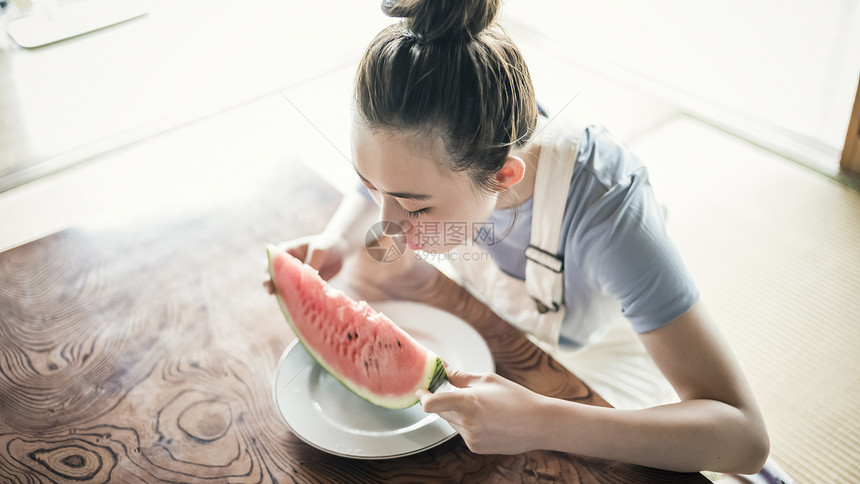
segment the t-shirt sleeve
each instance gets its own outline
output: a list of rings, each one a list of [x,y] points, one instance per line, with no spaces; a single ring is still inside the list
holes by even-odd
[[[667,233],[663,212],[649,183],[647,169],[634,159],[635,163],[625,163],[621,174],[611,181],[596,173],[589,173],[593,183],[599,186],[580,218],[573,236],[579,263],[602,292],[614,295],[620,302],[623,314],[631,323],[635,332],[642,333],[657,329],[672,321],[690,309],[698,299],[699,292],[679,253]],[[600,152],[591,156],[617,156],[631,158],[631,154],[623,147],[601,143]]]

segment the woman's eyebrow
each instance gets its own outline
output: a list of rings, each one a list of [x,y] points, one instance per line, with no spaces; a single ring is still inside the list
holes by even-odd
[[[428,200],[432,198],[430,195],[424,194],[419,194],[408,192],[382,192],[392,197],[399,198],[416,200],[421,201]],[[357,168],[353,167],[356,173],[362,181],[369,185],[373,185],[358,172]]]

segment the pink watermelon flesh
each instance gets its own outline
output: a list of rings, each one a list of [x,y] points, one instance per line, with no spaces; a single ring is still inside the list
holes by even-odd
[[[282,311],[296,335],[311,355],[330,373],[352,391],[374,404],[390,408],[406,408],[418,402],[415,392],[421,388],[434,391],[444,382],[446,375],[440,358],[409,335],[383,314],[375,311],[364,301],[356,302],[340,291],[329,286],[314,269],[273,246],[268,246],[269,272]]]

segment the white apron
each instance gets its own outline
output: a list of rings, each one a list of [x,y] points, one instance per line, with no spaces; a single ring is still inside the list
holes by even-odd
[[[424,258],[465,288],[500,316],[523,331],[537,344],[591,386],[612,405],[621,408],[641,408],[677,401],[675,392],[656,367],[620,310],[573,311],[570,318],[583,321],[568,321],[568,324],[582,324],[606,323],[605,328],[589,340],[589,346],[579,349],[560,347],[558,341],[567,309],[564,304],[563,254],[558,254],[560,231],[576,157],[580,129],[568,129],[554,124],[555,130],[545,130],[535,181],[530,245],[526,252],[525,282],[510,276],[501,271],[486,251],[471,240],[460,245],[444,256]],[[613,317],[612,321],[585,321],[590,318]]]

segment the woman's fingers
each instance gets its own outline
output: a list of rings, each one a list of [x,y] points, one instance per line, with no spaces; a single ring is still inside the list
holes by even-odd
[[[321,250],[311,246],[305,246],[306,248],[307,258],[302,260],[310,266],[318,271],[322,268],[326,260],[328,253],[326,250]]]
[[[419,390],[417,393],[424,411],[428,413],[436,413],[438,414],[458,410],[461,406],[462,396],[460,391],[454,390],[446,392],[432,393],[426,390]]]
[[[332,237],[321,234],[311,236],[307,236],[284,242],[278,245],[278,249],[307,264],[318,271],[323,280],[328,280],[336,275],[343,266],[343,250],[341,242]],[[262,283],[268,294],[274,294],[274,285],[268,278]],[[268,266],[268,259],[264,264]]]
[[[278,245],[279,249],[284,251],[303,262],[305,262],[308,255],[309,248],[313,239],[311,235],[302,237],[284,242]]]
[[[459,411],[463,408],[465,401],[468,397],[468,392],[464,390],[485,378],[485,374],[470,373],[455,369],[446,369],[449,383],[455,387],[450,391],[432,393],[426,390],[419,390],[417,393],[425,412],[441,414],[447,412],[455,412]],[[443,414],[442,417],[448,419]]]
[[[306,243],[301,245],[292,247],[285,248],[286,252],[300,261],[305,262],[308,254],[309,247]]]
[[[449,382],[456,387],[461,388],[467,387],[485,377],[482,374],[470,373],[455,369],[450,369],[446,368],[447,378]]]
[[[322,278],[327,281],[339,273],[343,265],[343,259],[334,259],[329,261],[326,265],[320,268],[319,273]]]
[[[540,437],[531,432],[535,428],[533,420],[540,417],[540,413],[522,412],[528,408],[539,408],[540,396],[529,390],[494,373],[475,374],[454,370],[449,370],[449,381],[456,386],[451,391],[432,394],[425,390],[417,392],[425,411],[436,414],[447,421],[463,438],[469,448],[475,453],[497,453],[510,454],[523,452],[540,446]]]

